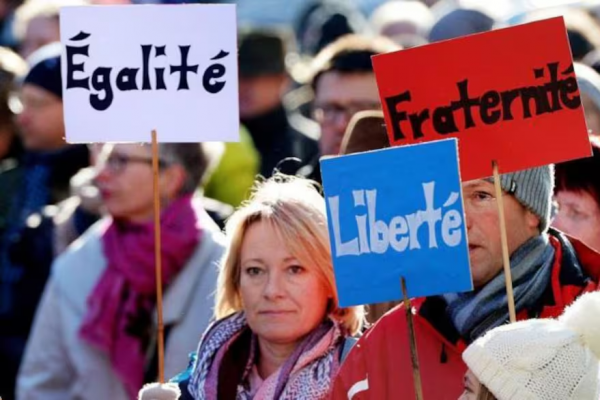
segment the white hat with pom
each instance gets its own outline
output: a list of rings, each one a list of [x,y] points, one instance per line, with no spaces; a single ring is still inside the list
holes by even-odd
[[[160,383],[152,383],[144,386],[140,391],[138,397],[139,400],[176,400],[180,398],[181,393],[178,386],[173,383],[158,384]]]
[[[600,400],[600,378],[599,374],[600,352],[600,293],[594,292],[583,295],[557,319],[534,319],[503,326],[492,330],[469,346],[463,354],[463,358],[470,369],[498,400]]]

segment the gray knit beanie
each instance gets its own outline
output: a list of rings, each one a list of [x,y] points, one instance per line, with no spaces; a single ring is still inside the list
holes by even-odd
[[[553,165],[543,166],[511,173],[501,174],[500,177],[501,186],[504,191],[512,195],[525,207],[539,217],[540,221],[540,231],[543,232],[548,228],[550,218],[552,199],[554,187],[554,170]],[[493,182],[493,178],[488,178],[487,181]]]

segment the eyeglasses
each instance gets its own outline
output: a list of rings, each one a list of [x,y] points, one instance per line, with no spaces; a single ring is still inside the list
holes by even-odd
[[[152,158],[136,156],[131,156],[123,154],[116,153],[112,153],[107,157],[102,166],[105,167],[115,174],[119,174],[125,170],[129,164],[134,163],[141,163],[145,164],[152,165]],[[159,159],[158,163],[160,170],[168,166],[168,164],[162,160]]]
[[[377,110],[381,109],[381,102],[371,102],[367,101],[365,102],[355,102],[346,104],[346,105],[331,103],[316,105],[313,111],[313,118],[320,123],[332,123],[339,120],[342,116],[345,120],[349,120],[355,114],[360,111],[369,110]]]
[[[18,107],[21,109],[41,110],[53,105],[60,103],[60,101],[55,99],[48,98],[44,98],[19,96],[13,96],[9,101],[18,103]]]

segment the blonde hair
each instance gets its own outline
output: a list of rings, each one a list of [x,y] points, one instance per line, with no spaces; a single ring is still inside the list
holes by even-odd
[[[477,397],[477,400],[497,400],[497,399],[494,395],[485,385],[481,384],[479,393]]]
[[[363,306],[340,308],[336,289],[329,242],[325,201],[318,191],[315,183],[306,179],[277,174],[271,178],[255,186],[252,197],[239,208],[228,220],[226,226],[226,234],[229,240],[229,245],[219,272],[216,297],[215,316],[218,320],[243,309],[240,293],[240,256],[243,239],[249,227],[257,221],[266,221],[272,225],[285,243],[292,254],[302,264],[316,266],[329,290],[333,294],[333,298],[327,310],[329,316],[340,323],[352,336],[362,328],[364,317]]]

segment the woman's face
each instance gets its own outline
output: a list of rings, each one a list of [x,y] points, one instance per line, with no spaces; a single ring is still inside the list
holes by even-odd
[[[153,215],[153,175],[151,154],[147,147],[133,144],[119,144],[114,146],[105,146],[99,158],[97,167],[98,171],[96,182],[101,193],[105,207],[111,216],[133,222],[143,222],[151,219]]]
[[[321,323],[326,314],[328,300],[332,297],[315,265],[302,265],[290,252],[287,247],[270,223],[263,221],[258,221],[250,226],[247,230],[241,246],[240,285],[241,298],[249,326],[260,340],[279,345],[296,343]]]
[[[555,197],[558,204],[558,214],[553,222],[553,226],[562,231],[581,240],[594,249],[600,252],[600,206],[593,196],[588,191],[572,191],[564,190],[558,192]]]
[[[469,369],[464,377],[464,391],[458,400],[476,400],[479,394],[480,388],[480,383],[476,376]]]

